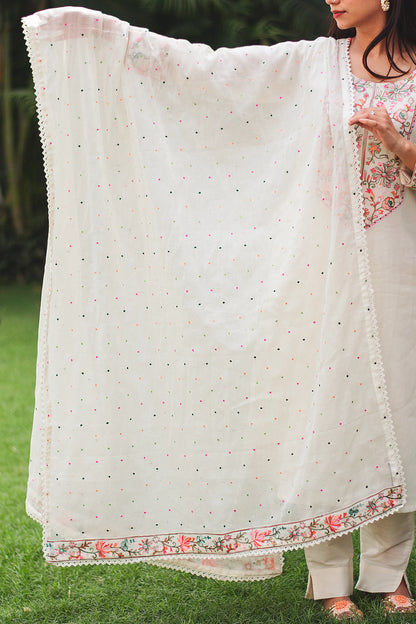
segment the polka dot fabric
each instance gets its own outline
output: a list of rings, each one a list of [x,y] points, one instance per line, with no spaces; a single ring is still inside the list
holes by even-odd
[[[281,572],[280,552],[344,533],[402,506],[404,480],[394,438],[379,349],[363,225],[356,138],[345,122],[352,110],[352,84],[343,44],[328,40],[220,50],[162,37],[92,10],[69,8],[43,11],[23,20],[35,81],[49,195],[50,233],[41,311],[36,402],[27,505],[28,513],[43,524],[45,559],[58,564],[145,561],[224,578],[263,579]]]

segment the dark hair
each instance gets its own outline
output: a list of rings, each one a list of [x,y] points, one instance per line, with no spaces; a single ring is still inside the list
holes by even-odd
[[[387,14],[387,21],[383,30],[374,38],[365,51],[363,57],[363,64],[367,71],[373,76],[379,79],[388,79],[390,75],[384,76],[373,71],[368,64],[368,57],[371,51],[381,42],[385,41],[387,57],[390,64],[390,68],[389,73],[393,69],[397,72],[399,77],[407,74],[408,70],[402,70],[393,59],[397,49],[401,56],[407,54],[412,61],[416,66],[416,4],[415,0],[390,0],[391,6]],[[356,33],[355,28],[344,30],[339,29],[333,17],[328,35],[336,39],[354,37]]]

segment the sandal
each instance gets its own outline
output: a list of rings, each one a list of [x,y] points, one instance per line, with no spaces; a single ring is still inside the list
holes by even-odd
[[[343,600],[335,602],[332,606],[324,610],[335,619],[341,620],[354,619],[360,619],[364,616],[360,609],[351,601]]]
[[[408,596],[397,594],[399,595],[391,595],[383,599],[382,602],[384,609],[385,613],[416,613],[416,601]]]

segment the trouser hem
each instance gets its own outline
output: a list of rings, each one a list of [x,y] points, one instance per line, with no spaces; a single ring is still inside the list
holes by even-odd
[[[404,579],[410,594],[410,589],[405,570],[406,569],[375,565],[362,558],[360,566],[360,575],[355,588],[368,593],[381,593],[394,592],[400,584],[403,578]]]
[[[308,599],[318,600],[330,598],[337,596],[350,596],[353,592],[353,567],[352,566],[332,567],[324,569],[309,570],[308,584],[305,597]]]

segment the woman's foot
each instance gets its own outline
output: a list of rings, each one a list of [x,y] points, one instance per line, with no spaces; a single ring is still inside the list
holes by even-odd
[[[362,613],[352,601],[349,596],[344,596],[340,597],[335,597],[323,600],[324,610],[336,619],[342,620],[353,619],[359,619],[363,617]]]
[[[407,585],[404,578],[403,578],[400,584],[394,592],[388,592],[384,593],[384,598],[387,598],[398,595],[404,596],[408,598],[411,598]]]
[[[385,612],[392,613],[416,613],[416,601],[411,596],[404,578],[403,578],[397,589],[393,592],[388,592],[384,594],[383,604]]]

